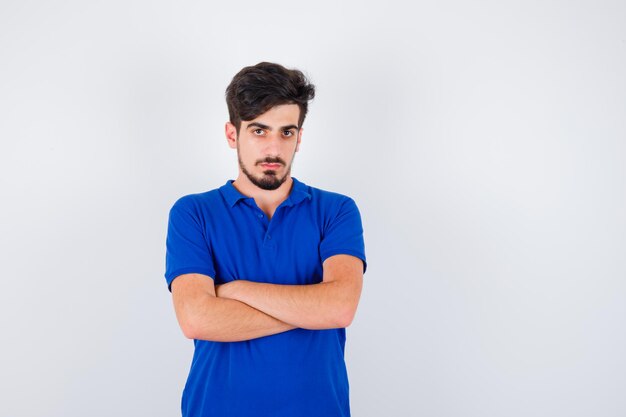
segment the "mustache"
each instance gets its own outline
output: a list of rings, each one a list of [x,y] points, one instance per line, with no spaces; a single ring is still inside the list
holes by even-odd
[[[277,157],[274,158],[270,157],[266,157],[265,159],[257,161],[257,165],[264,163],[278,163],[284,165],[286,165],[284,161],[281,158]]]

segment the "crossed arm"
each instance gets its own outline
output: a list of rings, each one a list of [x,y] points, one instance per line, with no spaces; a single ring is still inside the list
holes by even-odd
[[[282,332],[296,328],[315,329],[324,329],[346,327],[350,325],[355,315],[362,287],[363,265],[361,259],[348,255],[336,255],[326,259],[323,265],[323,281],[317,284],[307,285],[281,285],[260,283],[242,280],[236,280],[226,284],[215,286],[212,278],[199,274],[187,274],[177,277],[172,283],[172,294],[177,318],[185,336],[190,338],[225,342],[247,340]]]

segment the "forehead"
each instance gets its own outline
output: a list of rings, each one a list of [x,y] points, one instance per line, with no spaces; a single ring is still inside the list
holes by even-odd
[[[243,126],[247,126],[251,123],[256,122],[272,127],[278,127],[290,125],[298,125],[300,110],[298,104],[281,104],[283,105],[278,105],[271,108],[266,112],[251,120],[242,121]]]

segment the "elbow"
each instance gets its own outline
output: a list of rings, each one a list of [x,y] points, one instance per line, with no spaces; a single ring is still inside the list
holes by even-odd
[[[346,319],[342,318],[335,323],[337,324],[333,327],[340,328],[345,328],[349,327],[352,322],[350,319]]]
[[[330,314],[320,316],[319,314],[308,319],[308,320],[296,323],[294,325],[301,328],[309,330],[321,330],[343,328],[349,327],[353,320],[354,316],[353,312],[347,311],[337,311]]]
[[[181,303],[176,306],[176,315],[179,326],[184,336],[188,339],[201,339],[205,340],[213,334],[214,330],[211,321],[206,319],[210,314],[210,299],[203,297],[197,297],[184,303]]]
[[[200,321],[186,320],[181,320],[180,325],[183,334],[187,339],[196,340],[200,340],[218,342],[225,342],[238,341],[241,339],[233,339],[222,329],[213,326],[209,326],[205,323],[201,323]]]
[[[179,324],[183,334],[186,338],[191,339],[198,339],[199,337],[199,332],[196,326],[195,326],[188,320],[183,320],[185,319],[181,320]]]
[[[185,325],[181,324],[181,329],[184,336],[188,339],[195,340],[218,341],[226,341],[216,335],[212,329],[202,328],[197,327],[190,324]]]
[[[345,310],[336,315],[336,324],[338,328],[344,328],[349,327],[352,323],[354,319],[355,313],[356,311],[352,309],[348,309],[350,310]]]
[[[180,328],[184,336],[188,339],[206,339],[212,331],[212,329],[208,327],[206,321],[201,321],[201,315],[196,310],[191,309],[178,312],[177,316]]]

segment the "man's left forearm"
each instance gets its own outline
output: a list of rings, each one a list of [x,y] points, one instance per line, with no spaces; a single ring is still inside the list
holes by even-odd
[[[308,285],[284,285],[261,283],[242,280],[237,280],[219,287],[217,296],[235,299],[291,325],[301,328],[310,329],[325,329],[346,327],[350,325],[354,316],[361,290],[361,281],[334,281]]]

